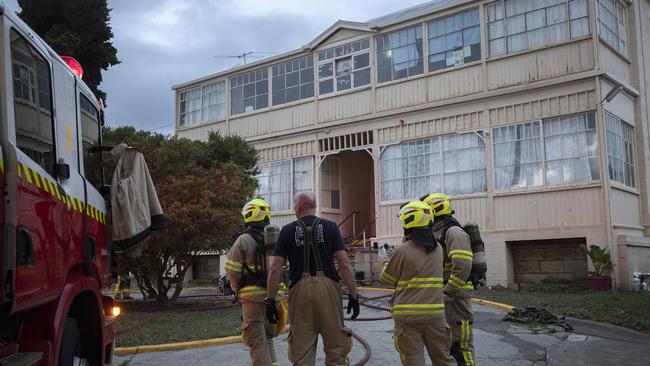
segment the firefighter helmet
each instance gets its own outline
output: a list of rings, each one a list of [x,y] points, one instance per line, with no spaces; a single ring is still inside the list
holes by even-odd
[[[421,201],[416,200],[409,202],[401,207],[398,215],[402,223],[404,229],[424,227],[428,226],[431,222],[433,217],[431,213],[431,208],[425,203]]]
[[[451,201],[447,195],[443,193],[432,193],[422,197],[420,200],[428,204],[433,212],[434,217],[436,217],[448,215],[452,215],[454,212],[451,206]]]
[[[241,212],[246,223],[262,221],[266,219],[270,219],[270,207],[268,203],[262,199],[257,198],[248,202],[243,208]]]

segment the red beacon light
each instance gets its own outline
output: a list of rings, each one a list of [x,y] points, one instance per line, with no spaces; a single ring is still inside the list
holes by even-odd
[[[78,77],[81,78],[83,77],[83,69],[81,65],[77,60],[70,56],[60,56]]]

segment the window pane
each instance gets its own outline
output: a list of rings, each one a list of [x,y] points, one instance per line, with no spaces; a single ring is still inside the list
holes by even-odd
[[[318,69],[319,73],[319,78],[322,78],[329,77],[333,76],[333,63],[327,63],[325,64],[321,64]]]
[[[351,75],[347,75],[341,76],[336,78],[337,84],[337,91],[346,90],[351,88],[352,87],[351,82]]]
[[[412,75],[423,73],[421,26],[417,25],[415,26],[395,31],[388,34],[377,37],[378,48],[377,49],[377,62],[378,68],[377,73],[378,81],[381,82],[403,78]]]
[[[354,72],[354,87],[357,87],[370,84],[370,68]]]
[[[332,93],[334,90],[333,83],[333,79],[327,79],[329,80],[320,81],[319,84],[319,94],[321,95],[329,93]]]
[[[354,57],[354,69],[356,70],[362,68],[368,67],[369,65],[369,53],[365,53]]]

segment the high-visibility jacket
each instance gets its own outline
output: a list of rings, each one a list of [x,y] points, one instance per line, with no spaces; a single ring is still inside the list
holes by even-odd
[[[444,272],[443,274],[445,285],[443,292],[449,296],[467,298],[472,296],[473,285],[469,278],[472,266],[473,254],[471,247],[471,242],[468,234],[460,226],[452,226],[447,229],[443,239],[444,230],[449,224],[445,222],[435,223],[433,229],[434,235],[438,241],[443,246],[444,252]]]
[[[238,294],[239,302],[263,302],[266,297],[266,287],[259,284],[248,284],[240,288],[240,284],[251,281],[246,281],[246,277],[251,276],[251,272],[256,272],[264,270],[255,264],[255,250],[258,244],[256,240],[249,233],[244,233],[238,237],[228,253],[225,268],[229,278],[233,291]],[[285,292],[283,288],[279,288],[276,300],[280,300],[280,298]],[[265,256],[265,260],[269,261],[269,256]],[[266,279],[265,272],[262,277]]]
[[[389,260],[382,265],[381,272],[381,280],[388,285],[395,287],[395,293],[391,301],[393,317],[396,321],[414,323],[425,322],[439,319],[438,317],[444,316],[442,265],[443,265],[443,252],[440,246],[428,253],[425,247],[416,244],[408,240],[395,250]]]

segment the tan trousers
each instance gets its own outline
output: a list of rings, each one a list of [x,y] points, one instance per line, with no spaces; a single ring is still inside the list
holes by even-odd
[[[395,320],[394,338],[395,347],[399,354],[402,365],[407,366],[425,366],[424,350],[425,346],[433,366],[456,366],[456,362],[449,352],[451,341],[451,335],[449,327],[441,316],[437,320],[425,323],[406,323]]]
[[[275,325],[267,321],[266,316],[266,306],[262,303],[242,303],[242,316],[243,320],[242,327],[242,335],[244,344],[249,348],[250,359],[253,366],[273,366],[277,365],[277,360],[273,345],[273,339],[275,332]]]
[[[457,297],[445,297],[445,308],[447,321],[451,328],[452,332],[452,336],[451,355],[456,359],[458,366],[474,366],[473,327],[473,315],[471,307],[471,300],[469,297],[465,298]]]
[[[348,355],[352,346],[352,332],[343,325],[342,296],[340,286],[332,280],[324,276],[305,276],[289,292],[289,313],[290,333],[288,341],[289,345],[288,356],[293,365],[302,366],[315,366],[316,347],[319,333],[323,339],[326,357],[325,366],[338,366],[349,365]]]

